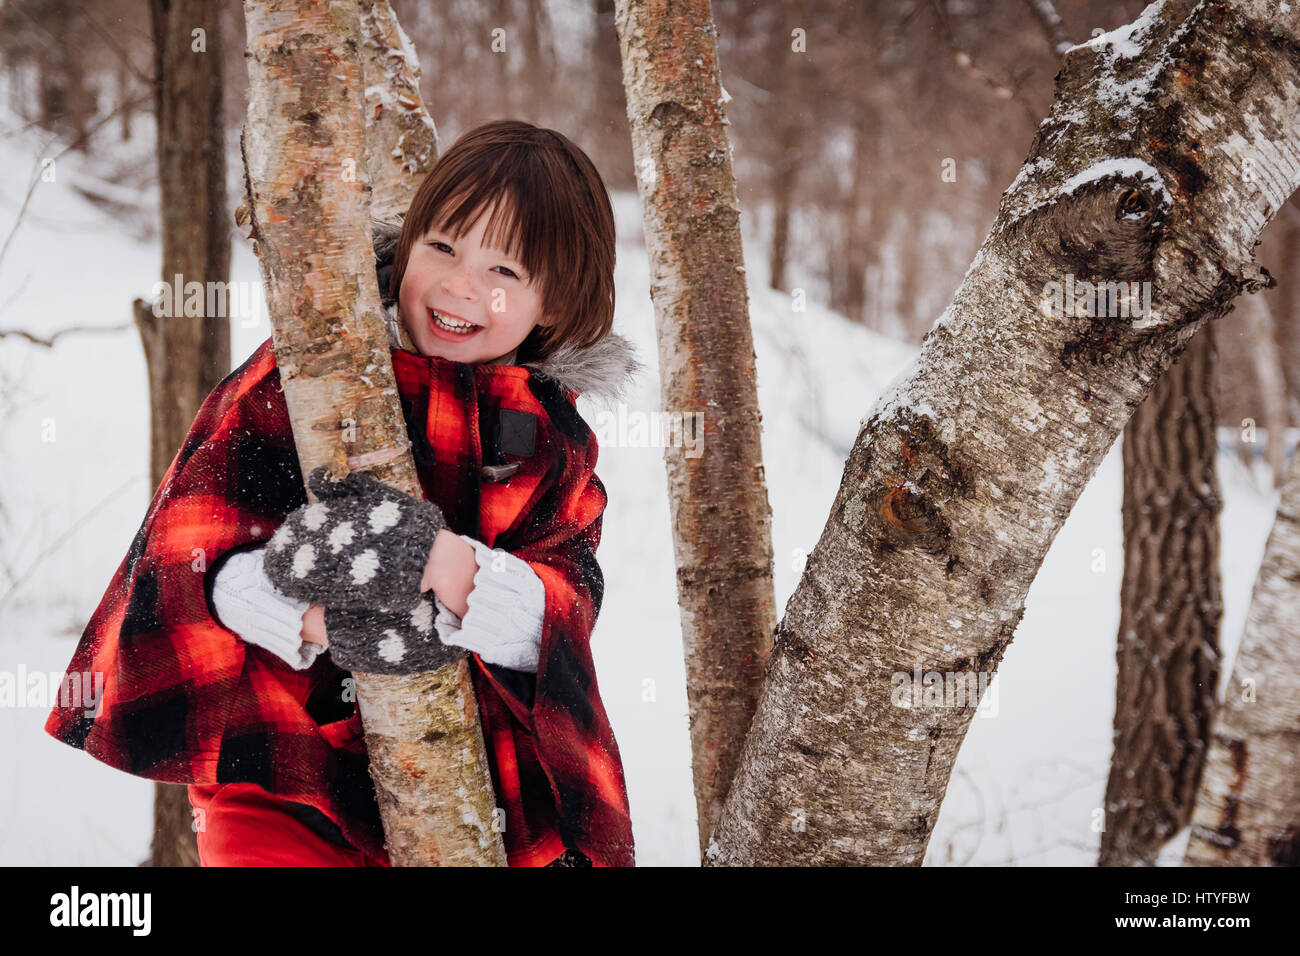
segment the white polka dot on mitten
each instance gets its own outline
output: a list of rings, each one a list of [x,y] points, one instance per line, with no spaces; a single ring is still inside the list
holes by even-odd
[[[337,482],[328,480],[323,466],[312,472],[307,485],[319,498],[291,512],[273,536],[266,557],[266,571],[272,582],[285,594],[312,604],[357,609],[410,607],[416,600],[434,538],[446,524],[442,511],[432,503],[389,487],[365,474],[354,473]]]
[[[415,605],[403,611],[357,610],[326,607],[325,622],[329,653],[340,668],[366,673],[415,673],[435,670],[463,656],[465,650],[442,643],[433,626],[434,596],[432,590],[420,597]]]

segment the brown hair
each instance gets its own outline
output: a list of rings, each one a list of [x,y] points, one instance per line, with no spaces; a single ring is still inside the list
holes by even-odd
[[[614,300],[615,226],[609,195],[596,167],[585,153],[561,133],[514,119],[488,122],[464,133],[437,161],[418,188],[405,217],[396,248],[388,296],[397,299],[412,245],[437,223],[457,240],[488,208],[497,205],[484,239],[522,262],[531,282],[539,288],[543,314],[554,319],[553,326],[537,325],[520,346],[514,364],[545,358],[566,342],[589,347],[608,335],[613,325]]]

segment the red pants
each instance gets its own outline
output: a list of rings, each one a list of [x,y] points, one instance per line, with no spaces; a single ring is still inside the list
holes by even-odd
[[[253,784],[233,783],[208,786],[189,785],[188,790],[192,807],[203,812],[195,816],[200,823],[196,835],[201,866],[384,866],[388,865],[357,851],[334,843],[316,833],[294,815],[282,800]]]
[[[387,863],[340,845],[320,835],[300,820],[287,803],[254,784],[232,783],[204,786],[188,785],[189,799],[200,825],[196,836],[201,866],[351,866],[384,867]],[[591,861],[581,852],[569,849],[546,866],[553,867],[591,867]]]

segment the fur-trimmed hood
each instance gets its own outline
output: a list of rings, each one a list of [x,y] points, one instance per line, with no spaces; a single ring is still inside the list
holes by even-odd
[[[596,344],[586,348],[571,344],[563,344],[547,358],[518,364],[556,382],[564,388],[603,402],[612,402],[622,397],[646,368],[635,356],[635,348],[629,339],[612,332]],[[399,329],[400,319],[396,300],[387,297],[387,289],[402,223],[372,220],[373,242],[376,259],[376,268],[384,309],[390,344],[394,348],[400,347]]]

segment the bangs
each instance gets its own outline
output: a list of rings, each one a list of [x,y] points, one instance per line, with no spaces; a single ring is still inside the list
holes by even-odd
[[[532,252],[534,244],[523,237],[530,223],[520,222],[519,203],[508,186],[499,194],[481,187],[464,189],[430,211],[430,220],[424,230],[438,229],[458,241],[490,207],[491,214],[486,227],[484,241],[490,247],[523,264],[530,276],[538,274],[537,262],[525,262],[522,251]],[[501,202],[494,201],[496,195],[501,195]]]

